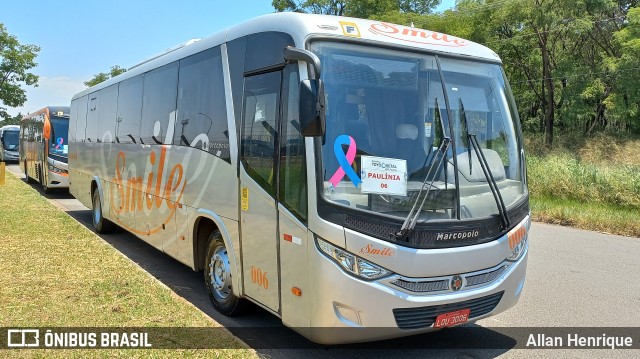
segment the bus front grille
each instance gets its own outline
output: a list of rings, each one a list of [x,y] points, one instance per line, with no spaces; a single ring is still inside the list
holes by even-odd
[[[409,308],[399,308],[393,309],[394,316],[397,324],[400,329],[420,329],[430,327],[435,321],[438,315],[455,311],[466,309],[470,309],[469,320],[473,319],[489,313],[494,310],[502,298],[504,291],[502,291],[491,295],[483,297],[455,303],[423,307]]]
[[[466,281],[466,287],[481,285],[487,283],[493,282],[494,280],[498,278],[507,270],[507,266],[504,265],[490,272],[484,273],[479,274],[465,277]]]

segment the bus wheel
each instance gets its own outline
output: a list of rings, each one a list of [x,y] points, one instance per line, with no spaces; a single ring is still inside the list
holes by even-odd
[[[229,316],[241,313],[243,305],[243,300],[233,294],[232,287],[231,268],[226,247],[219,232],[215,232],[210,235],[207,247],[204,273],[204,277],[207,291],[215,309],[222,314]]]
[[[27,184],[28,183],[32,183],[36,182],[30,177],[29,178],[27,163],[25,160],[24,164],[24,168],[25,168],[24,172]]]
[[[112,231],[112,226],[111,222],[104,218],[102,208],[99,192],[96,188],[93,193],[92,198],[92,220],[95,233],[101,234],[108,233]]]

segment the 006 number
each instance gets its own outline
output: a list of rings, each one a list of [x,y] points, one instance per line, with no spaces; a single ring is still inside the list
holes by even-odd
[[[251,268],[251,277],[252,283],[256,284],[259,286],[265,288],[263,289],[268,289],[269,283],[267,276],[267,272],[262,272],[262,270],[253,266]]]

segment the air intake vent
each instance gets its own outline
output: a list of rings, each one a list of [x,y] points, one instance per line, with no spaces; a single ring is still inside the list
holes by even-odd
[[[465,277],[467,282],[466,287],[476,286],[494,281],[494,280],[500,276],[505,272],[507,268],[506,264],[493,271],[472,276]]]
[[[423,292],[421,293],[430,292],[443,291],[449,289],[449,280],[441,280],[431,281],[415,282],[407,281],[402,279],[398,279],[391,282],[393,284],[397,286],[413,292]]]
[[[400,329],[420,329],[430,327],[435,321],[438,315],[464,309],[470,309],[469,319],[473,319],[489,313],[494,310],[500,301],[504,293],[503,291],[491,295],[462,302],[424,307],[410,308],[393,309],[394,316],[397,324]]]

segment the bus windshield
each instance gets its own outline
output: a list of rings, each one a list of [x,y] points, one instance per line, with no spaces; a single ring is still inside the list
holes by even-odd
[[[526,195],[521,131],[513,100],[500,65],[431,55],[331,42],[315,42],[310,49],[320,57],[326,100],[326,135],[321,151],[323,188],[322,196],[330,202],[352,208],[405,219],[416,203],[423,206],[418,220],[483,218],[500,214],[500,201],[507,210]],[[417,200],[420,192],[427,200]]]
[[[3,139],[2,143],[5,150],[9,150],[13,151],[18,149],[19,139],[19,131],[3,131],[2,134]]]
[[[52,116],[50,119],[52,130],[51,136],[49,141],[49,154],[52,155],[61,156],[66,158],[68,155],[68,129],[69,121],[67,118],[63,118]]]

